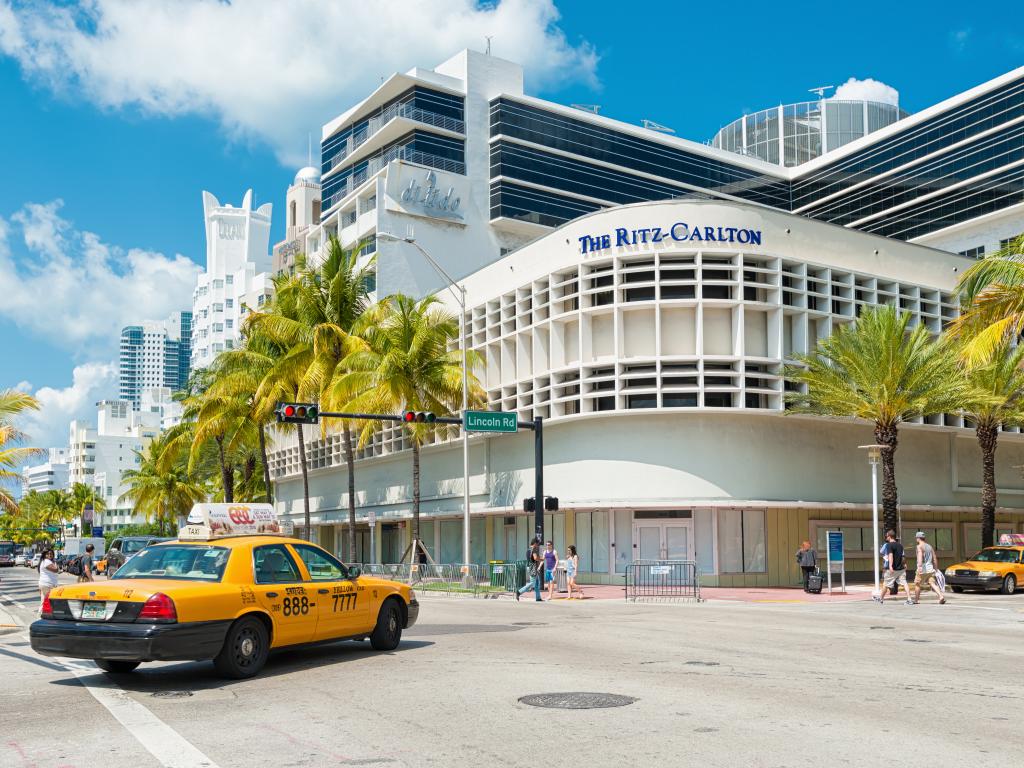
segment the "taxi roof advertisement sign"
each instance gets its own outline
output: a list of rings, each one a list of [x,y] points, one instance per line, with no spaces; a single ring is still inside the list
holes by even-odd
[[[249,535],[281,535],[282,530],[273,508],[269,503],[213,503],[194,505],[188,516],[186,525],[179,533],[179,538],[202,539],[210,539],[226,536]]]

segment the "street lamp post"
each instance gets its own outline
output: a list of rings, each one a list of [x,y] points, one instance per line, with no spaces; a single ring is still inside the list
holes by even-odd
[[[467,567],[467,577],[469,572],[468,567],[471,563],[470,541],[471,535],[469,477],[469,447],[468,432],[465,427],[465,415],[468,410],[468,353],[466,315],[466,287],[457,283],[430,255],[411,235],[403,238],[387,232],[378,232],[377,239],[389,242],[403,242],[413,245],[424,257],[430,265],[448,284],[449,289],[460,305],[460,342],[462,350],[462,407],[463,423],[461,428],[463,453],[464,507],[463,564]]]
[[[879,532],[878,495],[878,466],[880,462],[882,452],[887,446],[876,444],[859,446],[859,448],[868,450],[868,459],[872,469],[872,529],[873,535],[872,566],[874,586],[873,598],[878,601],[881,597],[879,566]]]

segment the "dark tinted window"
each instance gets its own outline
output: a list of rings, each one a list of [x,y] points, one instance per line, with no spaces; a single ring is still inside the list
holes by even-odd
[[[258,547],[253,550],[254,566],[254,576],[256,584],[270,584],[303,581],[299,570],[293,558],[284,545],[277,544]]]

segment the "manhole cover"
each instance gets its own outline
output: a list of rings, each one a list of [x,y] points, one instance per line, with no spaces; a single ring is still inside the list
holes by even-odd
[[[184,698],[193,696],[193,692],[189,691],[158,691],[153,693],[151,697],[162,698]]]
[[[566,693],[549,693],[528,695],[520,698],[519,702],[531,706],[546,708],[580,709],[605,708],[627,706],[639,700],[633,697],[606,693],[582,692],[568,692]]]

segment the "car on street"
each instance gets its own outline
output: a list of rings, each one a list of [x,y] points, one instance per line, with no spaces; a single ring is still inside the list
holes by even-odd
[[[27,563],[27,558],[24,553],[20,553],[15,556],[14,565],[17,566],[25,566]]]
[[[102,573],[112,574],[133,556],[148,546],[157,543],[172,540],[167,537],[143,536],[129,536],[114,539],[111,544],[105,556],[96,562],[97,572]]]
[[[33,554],[29,564],[30,567],[37,569],[39,568],[41,562],[42,554],[40,553]]]
[[[945,571],[946,582],[954,591],[959,593],[969,589],[974,590],[996,590],[1008,595],[1013,594],[1019,585],[1024,583],[1024,546],[999,545],[985,548],[964,562],[950,566]]]
[[[103,582],[59,586],[43,601],[42,618],[30,626],[31,647],[40,654],[90,659],[108,673],[128,673],[145,661],[212,660],[219,674],[233,679],[257,675],[272,650],[328,641],[368,639],[375,650],[393,650],[400,643],[402,631],[415,623],[420,608],[414,592],[408,585],[361,574],[358,567],[344,565],[326,550],[306,541],[282,535],[270,505],[197,504],[177,540],[146,546]]]

